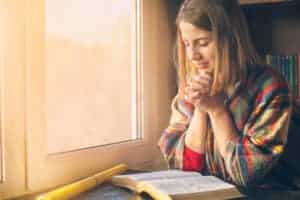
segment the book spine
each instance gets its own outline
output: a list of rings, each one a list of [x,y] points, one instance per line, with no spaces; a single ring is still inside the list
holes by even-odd
[[[294,97],[297,97],[298,95],[298,77],[297,62],[296,55],[293,55],[292,57],[293,73],[294,89]]]
[[[276,63],[278,67],[279,71],[283,78],[284,77],[285,78],[282,64],[282,60],[280,55],[275,55],[276,59]]]
[[[286,55],[284,57],[284,62],[286,74],[286,78],[289,85],[290,90],[292,91],[292,81],[291,70],[292,72],[289,62],[289,57],[290,56]]]
[[[281,57],[282,62],[281,60],[282,63],[283,71],[286,81],[289,83],[289,78],[288,69],[286,57],[287,56],[283,55]]]
[[[298,97],[299,99],[300,91],[300,86],[299,82],[300,74],[300,51],[297,55],[297,63],[296,61],[297,70],[298,74],[297,72],[298,78],[297,76],[298,88]]]
[[[266,62],[267,65],[271,65],[271,55],[270,54],[266,54],[265,56]]]
[[[298,89],[299,86],[297,85],[299,84],[298,81],[299,78],[298,73],[298,67],[297,62],[298,58],[297,60],[297,55],[294,55],[293,58],[293,64],[295,72],[294,74],[295,86],[295,94],[296,92],[295,96],[298,97],[299,94]]]
[[[274,56],[275,55],[270,54],[270,64],[274,70],[275,69],[278,73],[278,69],[276,65],[276,60]]]
[[[290,83],[290,87],[292,95],[295,96],[295,85],[294,76],[295,72],[293,64],[293,57],[294,56],[291,55],[287,56],[288,62],[289,73]]]

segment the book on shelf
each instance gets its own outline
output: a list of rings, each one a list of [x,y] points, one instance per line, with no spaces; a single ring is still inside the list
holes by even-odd
[[[300,94],[300,86],[299,82],[300,72],[300,53],[298,53],[295,63],[296,63],[296,67],[297,73],[296,71],[297,81],[296,85],[297,83],[297,92],[298,96],[297,94],[298,98]]]
[[[154,199],[159,200],[183,200],[187,199],[191,200],[196,199],[229,199],[236,198],[244,196],[238,189],[235,185],[226,182],[216,177],[212,176],[204,176],[199,173],[195,172],[190,172],[178,170],[164,170],[160,171],[141,173],[129,174],[113,176],[111,180],[112,184],[129,189],[137,193],[146,193]]]
[[[299,98],[300,90],[299,80],[300,74],[299,70],[300,66],[300,61],[299,63],[300,57],[300,53],[292,55],[284,55],[266,54],[265,57],[266,64],[270,65],[272,67],[277,71],[282,74],[282,75],[287,81],[291,90],[293,96]]]

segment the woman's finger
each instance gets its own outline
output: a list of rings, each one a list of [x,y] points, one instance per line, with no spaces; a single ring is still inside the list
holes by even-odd
[[[198,74],[206,77],[210,77],[208,76],[212,77],[213,75],[212,71],[208,70],[204,70],[200,69],[198,70]]]
[[[210,85],[210,84],[195,82],[191,82],[193,83],[190,83],[187,89],[187,92],[200,92],[201,94],[205,93],[209,91],[211,86]]]
[[[200,96],[200,92],[196,91],[195,92],[191,92],[189,96],[190,96],[191,100],[194,100],[199,98]]]
[[[211,83],[213,79],[212,74],[211,72],[204,71],[200,71],[198,74],[193,77],[193,79],[194,81],[203,82]]]
[[[185,100],[186,100],[191,103],[194,104],[195,102],[196,101],[200,98],[201,94],[200,96],[199,92],[195,92],[191,93],[187,95],[186,94]]]

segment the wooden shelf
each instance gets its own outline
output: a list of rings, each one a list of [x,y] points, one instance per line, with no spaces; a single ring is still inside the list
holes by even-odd
[[[291,0],[239,0],[240,4],[243,5],[256,4],[271,3],[279,3],[293,1]]]

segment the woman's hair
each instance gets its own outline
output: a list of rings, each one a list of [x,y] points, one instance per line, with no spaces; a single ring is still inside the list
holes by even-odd
[[[229,86],[234,84],[238,81],[244,81],[246,77],[246,66],[250,64],[259,63],[259,58],[251,42],[245,18],[239,5],[237,0],[185,0],[180,9],[176,19],[177,29],[177,46],[178,66],[179,94],[183,96],[183,90],[186,86],[187,72],[189,64],[186,53],[185,46],[181,37],[179,26],[179,22],[184,22],[189,23],[197,27],[211,32],[216,44],[213,72],[213,81],[211,94],[215,94],[223,90],[226,90]]]

